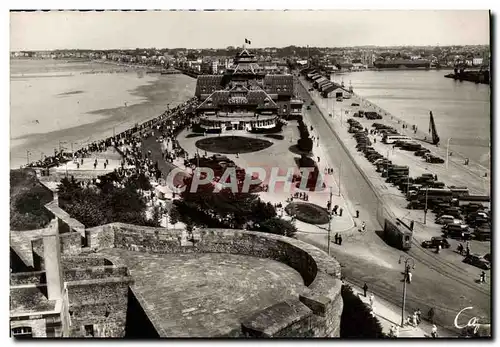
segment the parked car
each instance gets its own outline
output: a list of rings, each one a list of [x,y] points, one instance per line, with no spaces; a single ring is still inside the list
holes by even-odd
[[[355,107],[360,106],[359,103],[353,103],[350,105]]]
[[[308,110],[311,110],[311,107],[309,105],[305,108]]]
[[[452,224],[448,224],[442,227],[443,234],[444,233],[448,238],[455,238],[462,239],[462,235],[463,235],[463,239],[468,240],[472,239],[473,234],[471,233],[468,225]]]
[[[431,240],[425,241],[422,242],[422,247],[427,248],[434,248],[438,246],[440,244],[443,249],[446,248],[450,248],[450,245],[447,239],[443,237],[432,237]]]
[[[470,254],[464,258],[463,262],[470,264],[477,267],[485,270],[489,270],[491,267],[491,263],[483,257],[479,255],[475,254]]]
[[[343,100],[343,98],[341,97],[339,97],[335,100],[338,102],[342,102]]]
[[[453,223],[455,219],[453,216],[449,215],[442,215],[442,216],[437,218],[436,221],[437,224],[442,224],[444,225],[451,224]]]
[[[426,149],[420,149],[414,152],[415,157],[416,156],[423,156],[427,153],[430,153],[430,150]]]
[[[434,163],[441,164],[445,162],[445,160],[439,157],[432,155],[430,155],[426,157],[426,162],[430,163]]]
[[[474,237],[476,240],[483,241],[487,241],[491,240],[491,228],[489,227],[476,227],[474,231]]]

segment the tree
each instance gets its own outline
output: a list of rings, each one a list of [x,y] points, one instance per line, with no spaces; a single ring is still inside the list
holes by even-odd
[[[311,138],[307,137],[308,138],[300,138],[298,141],[298,145],[299,149],[305,152],[311,152],[313,148],[313,142]]]
[[[278,217],[273,217],[266,220],[260,224],[259,230],[263,232],[267,232],[268,233],[281,235],[289,237],[294,237],[297,231],[295,225],[288,221]]]
[[[172,207],[169,214],[170,219],[170,223],[174,226],[178,223],[180,219],[180,215],[178,209],[177,210],[176,206],[172,206]]]
[[[44,228],[48,225],[53,216],[44,206],[52,200],[53,196],[51,192],[39,183],[34,170],[23,169],[21,170],[11,170],[10,181],[10,228],[13,230],[28,230]]]
[[[251,210],[254,221],[258,223],[267,220],[271,218],[276,217],[276,210],[274,206],[270,203],[266,203],[259,199],[259,200],[254,203]]]

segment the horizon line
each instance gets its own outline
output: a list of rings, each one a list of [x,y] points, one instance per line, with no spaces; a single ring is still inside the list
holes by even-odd
[[[463,47],[486,46],[491,47],[490,43],[484,43],[482,44],[439,44],[431,45],[433,44],[410,45],[397,44],[391,45],[372,45],[368,44],[364,45],[346,46],[305,46],[291,45],[285,46],[247,47],[244,49],[281,49],[289,47],[305,48],[320,49],[362,48],[364,47],[379,48],[396,48],[400,47],[405,48],[432,47],[454,47],[452,46]],[[174,47],[170,48],[166,47],[145,47],[123,48],[62,48],[40,49],[20,49],[10,50],[10,52],[33,51],[46,51],[69,50],[98,51],[130,50],[135,50],[139,49],[150,50],[154,49],[159,50],[163,50],[167,49],[172,50],[180,49],[197,50],[209,50],[214,49],[218,50],[223,49],[227,50],[229,46],[224,47],[203,47],[205,48]],[[237,49],[243,49],[243,47],[237,46],[231,46]]]

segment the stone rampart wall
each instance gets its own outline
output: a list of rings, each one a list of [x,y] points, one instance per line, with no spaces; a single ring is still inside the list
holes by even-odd
[[[36,271],[32,272],[12,273],[10,275],[10,285],[13,286],[31,284],[37,285],[46,283],[45,272],[43,271]]]
[[[127,310],[128,294],[128,289],[130,282],[130,277],[118,277],[112,278],[97,279],[67,282],[69,309],[71,323],[70,332],[70,337],[81,337],[85,336],[85,326],[92,326],[94,333],[94,337],[124,337],[125,331]]]
[[[94,267],[82,268],[69,269],[64,271],[64,281],[68,282],[71,281],[78,281],[94,279],[101,279],[117,277],[121,277],[128,276],[128,270],[126,267],[122,266],[106,265],[108,266],[98,266]]]
[[[300,273],[308,290],[292,302],[282,302],[254,314],[242,323],[240,335],[248,337],[283,337],[287,336],[338,337],[340,330],[340,318],[343,306],[341,295],[340,266],[338,262],[316,247],[300,241],[282,236],[257,232],[227,229],[211,229],[195,230],[193,240],[187,240],[182,230],[167,230],[163,228],[144,227],[119,223],[113,223],[87,230],[88,243],[91,248],[96,249],[115,247],[141,252],[162,253],[221,253],[238,254],[272,259],[283,263],[293,268]]]
[[[85,268],[97,266],[112,265],[107,259],[99,257],[93,257],[78,255],[80,256],[65,255],[61,256],[63,270],[78,268]]]

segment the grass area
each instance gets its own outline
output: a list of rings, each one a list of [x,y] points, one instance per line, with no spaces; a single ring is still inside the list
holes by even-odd
[[[319,206],[315,204],[302,202],[294,202],[289,204],[285,207],[285,211],[290,215],[295,215],[297,219],[303,222],[311,224],[324,224],[328,223],[328,213],[326,209]]]
[[[199,140],[195,143],[196,147],[200,148],[200,149],[216,153],[229,154],[237,154],[249,153],[259,151],[270,147],[273,143],[269,141],[254,138],[238,136],[221,136],[219,137],[212,137]]]
[[[273,134],[266,134],[265,137],[266,137],[278,140],[283,140],[284,138],[284,136],[283,135]]]
[[[44,205],[52,201],[53,197],[52,192],[42,185],[38,180],[34,171],[29,169],[21,169],[19,170],[11,170],[10,175],[10,228],[13,230],[27,230],[40,229],[47,226],[52,218],[50,212],[45,209]]]
[[[201,137],[205,136],[204,135],[203,133],[191,133],[187,135],[186,134],[186,138]]]

